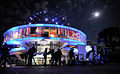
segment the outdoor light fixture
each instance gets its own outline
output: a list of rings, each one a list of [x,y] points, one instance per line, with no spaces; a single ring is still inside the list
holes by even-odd
[[[68,26],[71,24],[66,24],[69,22],[66,16],[64,16],[60,14],[56,14],[54,10],[54,12],[40,11],[39,13],[37,12],[33,14],[31,15],[33,16],[30,16],[26,19],[24,23],[26,24],[30,23],[34,23],[35,24],[39,23],[43,23],[43,22],[47,24],[52,24],[56,25],[57,24],[65,26],[63,25]],[[29,25],[30,25],[31,24],[29,24]]]
[[[45,18],[45,21],[48,21],[48,18]]]
[[[54,19],[51,20],[54,22]]]

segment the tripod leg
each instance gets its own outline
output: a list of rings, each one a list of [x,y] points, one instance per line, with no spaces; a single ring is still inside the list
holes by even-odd
[[[0,64],[1,66],[3,64],[4,60],[2,60]]]
[[[9,56],[8,58],[8,62],[11,68],[11,60]]]
[[[35,59],[33,58],[35,65],[36,65]]]

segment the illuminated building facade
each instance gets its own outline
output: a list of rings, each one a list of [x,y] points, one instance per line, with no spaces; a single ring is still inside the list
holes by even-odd
[[[29,48],[31,48],[34,43],[36,45],[37,53],[35,57],[34,57],[36,62],[38,63],[36,64],[43,64],[44,59],[43,58],[43,53],[45,48],[48,48],[48,52],[50,48],[51,49],[54,49],[56,52],[58,48],[61,48],[63,55],[64,55],[67,57],[64,59],[68,60],[68,56],[69,48],[66,49],[66,46],[76,46],[80,45],[82,46],[86,45],[86,35],[81,31],[74,28],[60,25],[50,24],[29,24],[31,25],[27,25],[17,26],[10,29],[4,33],[4,43],[6,42],[7,44],[12,46],[16,45],[18,47],[16,48],[12,48],[10,52],[12,54],[10,55],[15,54],[19,59],[23,60],[22,59],[19,55],[19,54],[23,54],[29,50]],[[49,63],[49,62],[51,55],[48,55],[47,60],[48,65]],[[79,50],[77,49],[76,49],[73,51],[77,54],[79,54]]]

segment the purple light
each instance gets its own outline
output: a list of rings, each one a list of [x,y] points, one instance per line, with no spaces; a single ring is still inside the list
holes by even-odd
[[[13,32],[16,28],[17,29],[25,27],[35,27],[40,26],[40,27],[44,26],[55,27],[59,27],[67,29],[74,30],[80,33],[86,38],[86,35],[81,31],[74,28],[69,27],[60,25],[47,24],[30,24],[32,25],[27,25],[17,26],[10,29],[5,32],[4,35],[4,37],[6,33],[9,32],[13,30]]]
[[[32,16],[37,17],[35,15]]]
[[[29,25],[31,24],[30,22]]]
[[[57,18],[54,19],[57,20]]]
[[[58,22],[55,23],[58,24]]]
[[[39,14],[37,13],[36,13],[37,15]]]
[[[45,14],[47,11],[44,11]]]
[[[45,21],[48,21],[48,18],[45,18]]]
[[[67,24],[70,25],[70,23]]]
[[[53,22],[56,20],[52,19]]]
[[[30,20],[33,20],[32,16],[31,18],[30,16]]]

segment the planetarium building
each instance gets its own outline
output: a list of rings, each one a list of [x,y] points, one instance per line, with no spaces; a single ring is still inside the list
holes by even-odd
[[[62,52],[62,54],[66,56],[65,59],[68,60],[68,53],[70,49],[70,47],[75,47],[82,46],[86,45],[86,35],[81,31],[77,29],[71,27],[59,25],[51,24],[26,24],[28,25],[23,25],[14,27],[8,30],[4,33],[4,43],[6,43],[10,46],[12,46],[12,47],[10,51],[11,56],[12,55],[16,55],[17,56],[19,60],[23,60],[20,55],[21,54],[22,54],[26,53],[29,49],[30,47],[31,49],[32,45],[36,45],[35,46],[37,50],[36,56],[34,56],[35,60],[37,64],[43,64],[44,60],[43,57],[43,53],[46,47],[47,49],[48,47],[48,52],[49,50],[50,49],[54,49],[56,52],[58,48],[60,48]],[[75,48],[74,51],[77,54],[79,54],[79,48]],[[49,61],[51,57],[51,55],[48,55],[47,60],[48,65],[49,63]],[[82,52],[84,50],[83,48]]]
[[[25,58],[21,55],[23,55],[27,52],[28,52],[30,48],[34,45],[37,50],[37,52],[35,53],[33,62],[36,62],[38,66],[44,63],[44,59],[43,54],[45,50],[45,48],[48,48],[47,52],[51,51],[50,50],[50,49],[54,49],[54,53],[55,52],[60,48],[64,57],[61,58],[61,60],[65,60],[67,61],[69,60],[69,56],[68,51],[69,53],[70,48],[74,48],[74,53],[78,55],[79,56],[79,60],[86,60],[86,55],[89,49],[90,48],[86,48],[86,35],[81,31],[77,29],[68,26],[70,26],[69,20],[67,20],[67,16],[60,15],[60,12],[55,11],[51,11],[47,10],[49,11],[42,11],[34,13],[32,15],[27,18],[26,17],[25,25],[22,25],[11,28],[4,33],[4,43],[7,43],[9,48],[11,49],[10,52],[11,55],[15,55],[19,60],[23,60],[24,62]],[[49,53],[47,56],[47,64],[50,64],[51,55]],[[30,24],[33,23],[35,24]]]

